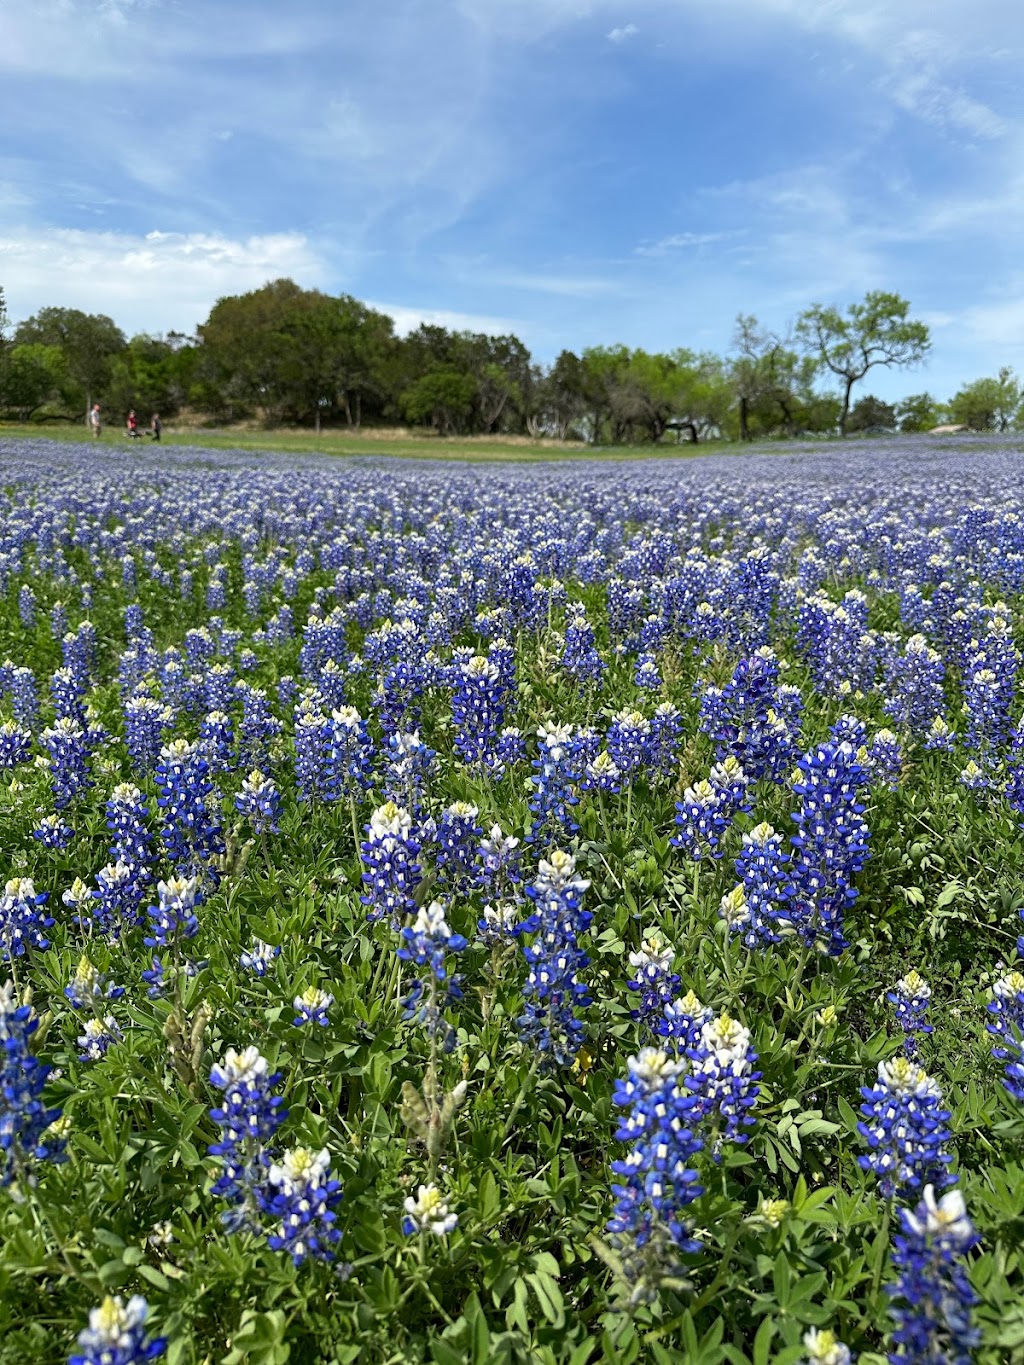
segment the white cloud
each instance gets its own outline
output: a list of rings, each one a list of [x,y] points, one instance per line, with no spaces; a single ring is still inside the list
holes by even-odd
[[[435,309],[423,309],[410,306],[368,301],[368,306],[391,317],[394,321],[396,333],[405,335],[423,324],[439,326],[458,331],[467,331],[500,335],[514,332],[522,336],[522,324],[514,319]]]
[[[698,248],[735,238],[744,234],[741,230],[707,232],[683,232],[668,235],[653,243],[645,243],[633,249],[636,255],[653,257],[662,256],[673,250]]]
[[[289,276],[308,287],[321,282],[326,272],[323,262],[302,234],[284,233],[233,239],[218,234],[151,232],[141,237],[112,232],[48,229],[0,232],[0,280],[4,280],[10,316],[23,319],[43,306],[57,304],[110,315],[127,331],[191,330],[204,319],[218,297],[255,288],[274,278]]]
[[[625,42],[636,36],[639,32],[638,28],[634,23],[629,23],[622,27],[614,27],[608,32],[606,36],[609,41],[615,44],[620,44]]]

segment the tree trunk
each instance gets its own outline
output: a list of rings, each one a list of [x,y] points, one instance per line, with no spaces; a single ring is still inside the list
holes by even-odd
[[[356,396],[356,407],[355,430],[359,430],[361,426],[361,392],[357,391]]]
[[[846,379],[843,403],[839,424],[840,435],[845,437],[846,431],[846,425],[849,413],[850,405],[850,395],[853,383],[856,382],[852,379]]]
[[[746,396],[741,396],[739,406],[740,440],[747,441],[751,440],[748,421],[748,400]]]

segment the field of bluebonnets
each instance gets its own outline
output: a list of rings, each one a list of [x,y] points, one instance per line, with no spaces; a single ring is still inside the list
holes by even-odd
[[[0,447],[0,815],[5,888],[0,903],[0,1362],[415,1362],[685,1362],[689,1365],[1024,1360],[1024,925],[1021,453],[982,443],[901,443],[819,452],[652,463],[458,467],[162,451],[158,459],[24,441]]]

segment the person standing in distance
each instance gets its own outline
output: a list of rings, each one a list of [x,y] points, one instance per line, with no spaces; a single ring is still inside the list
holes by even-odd
[[[92,433],[94,439],[99,439],[101,435],[101,412],[99,403],[94,403],[89,414],[89,423]]]
[[[159,442],[161,438],[162,424],[160,417],[158,413],[153,413],[151,420],[151,434],[152,440]]]

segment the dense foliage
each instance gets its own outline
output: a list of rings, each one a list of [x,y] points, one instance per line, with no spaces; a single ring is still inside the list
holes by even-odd
[[[6,442],[0,513],[0,818],[6,875],[0,917],[0,1362],[136,1362],[530,1361],[769,1365],[1020,1360],[1024,1354],[1024,976],[1017,966],[1024,866],[1024,729],[1019,725],[1024,537],[1017,453],[964,443],[848,454],[487,468],[277,459],[175,449],[155,465],[128,453]]]
[[[349,296],[334,297],[284,279],[217,301],[195,335],[135,336],[128,341],[110,318],[52,306],[6,329],[0,291],[0,415],[22,420],[79,419],[89,404],[98,401],[115,427],[133,407],[145,425],[152,413],[216,424],[254,418],[265,422],[358,427],[404,422],[445,435],[495,434],[571,438],[610,444],[788,437],[803,434],[888,430],[923,432],[946,420],[978,430],[1007,430],[1021,415],[1021,386],[1011,371],[966,386],[947,406],[922,393],[890,406],[869,394],[852,401],[853,387],[881,368],[915,366],[931,348],[928,327],[909,316],[909,304],[898,295],[875,290],[845,311],[812,306],[785,335],[763,328],[753,316],[739,316],[729,355],[678,348],[663,353],[619,345],[561,352],[549,366],[538,364],[520,338],[454,331],[427,323],[399,338],[391,318]]]

